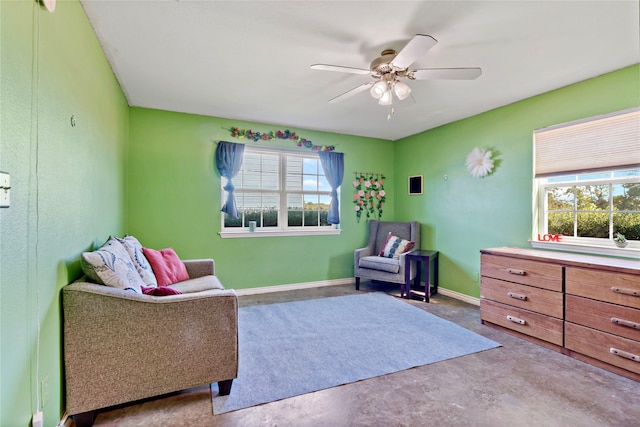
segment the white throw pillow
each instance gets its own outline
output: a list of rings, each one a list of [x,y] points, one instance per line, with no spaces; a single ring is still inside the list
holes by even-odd
[[[143,252],[141,243],[133,236],[127,235],[121,239],[117,239],[124,247],[132,260],[133,264],[143,281],[145,286],[150,287],[157,287],[157,280],[150,264]]]
[[[394,235],[390,232],[389,232],[384,246],[382,250],[379,254],[379,256],[389,258],[398,259],[400,255],[411,250],[415,244],[415,242],[404,239]]]
[[[83,252],[81,262],[83,270],[87,276],[105,285],[126,290],[131,290],[137,293],[142,293],[141,288],[144,284],[133,263],[127,251],[124,247],[117,239],[110,237],[108,241],[100,248],[92,252]]]

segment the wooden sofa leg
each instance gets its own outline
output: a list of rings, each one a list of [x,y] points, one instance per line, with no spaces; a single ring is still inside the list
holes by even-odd
[[[222,396],[229,395],[232,387],[233,379],[229,379],[231,380],[227,380],[219,381],[218,384],[219,394]]]
[[[355,289],[358,290],[359,290],[360,286],[360,277],[355,277]]]
[[[83,413],[77,414],[72,416],[74,422],[76,427],[92,427],[95,420],[95,411],[89,411]]]

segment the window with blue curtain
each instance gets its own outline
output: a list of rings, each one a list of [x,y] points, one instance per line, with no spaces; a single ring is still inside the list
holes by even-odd
[[[229,179],[223,179],[222,188],[223,192],[222,206],[229,205],[230,193],[233,193],[237,216],[223,215],[221,236],[230,235],[240,237],[276,235],[337,234],[338,230],[336,224],[340,223],[339,191],[343,173],[343,153],[330,152],[331,156],[324,156],[324,152],[306,152],[255,146],[246,146],[242,154],[242,160],[236,175],[232,179],[232,186],[228,186]],[[248,231],[253,222],[255,222],[255,232]]]

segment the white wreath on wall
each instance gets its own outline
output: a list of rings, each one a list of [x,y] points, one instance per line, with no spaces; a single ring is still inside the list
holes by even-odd
[[[481,149],[477,147],[468,154],[466,161],[466,166],[469,173],[475,178],[479,178],[487,176],[492,170],[494,166],[494,161],[492,158],[492,152],[489,150]]]

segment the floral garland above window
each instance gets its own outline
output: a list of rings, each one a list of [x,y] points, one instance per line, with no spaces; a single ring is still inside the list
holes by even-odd
[[[367,219],[374,218],[381,219],[383,212],[383,204],[386,200],[386,193],[384,189],[384,184],[385,176],[380,174],[373,174],[361,173],[355,172],[355,179],[352,184],[354,188],[353,201],[358,223],[364,211]]]
[[[255,142],[260,141],[272,141],[279,139],[291,140],[296,142],[297,146],[308,148],[314,151],[334,151],[336,146],[322,146],[314,145],[311,140],[301,137],[294,132],[292,132],[288,129],[283,131],[281,130],[266,132],[256,132],[250,129],[240,129],[236,127],[229,128],[232,137],[240,139],[246,138]]]

